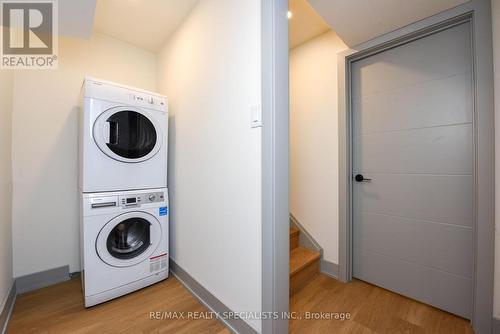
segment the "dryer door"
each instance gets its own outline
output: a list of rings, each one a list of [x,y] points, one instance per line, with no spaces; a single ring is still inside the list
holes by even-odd
[[[140,263],[149,258],[157,248],[162,237],[162,231],[160,222],[153,216],[147,213],[141,212],[129,212],[113,219],[102,228],[96,240],[96,248],[99,258],[109,265],[117,267],[129,267]]]
[[[132,107],[116,107],[107,110],[99,116],[94,124],[93,133],[94,139],[97,145],[103,153],[115,160],[127,163],[135,163],[145,161],[153,157],[160,149],[162,145],[162,131],[152,116],[147,111]]]

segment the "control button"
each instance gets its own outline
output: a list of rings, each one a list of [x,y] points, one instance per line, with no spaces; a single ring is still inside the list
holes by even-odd
[[[154,201],[156,199],[156,195],[152,194],[148,196],[148,198],[150,201]]]
[[[150,105],[151,104],[155,104],[155,101],[153,97],[152,96],[149,100]]]

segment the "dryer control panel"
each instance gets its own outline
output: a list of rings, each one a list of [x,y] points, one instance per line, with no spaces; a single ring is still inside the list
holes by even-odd
[[[117,103],[147,108],[159,111],[164,113],[168,113],[168,102],[166,97],[157,93],[143,90],[97,79],[86,77],[83,84],[82,91],[82,96],[85,98],[97,99],[109,101],[113,101]]]
[[[147,107],[147,106],[166,107],[166,101],[162,98],[154,96],[142,94],[132,93],[128,96],[134,102]]]
[[[119,197],[119,201],[120,205],[124,208],[139,206],[142,204],[156,203],[165,201],[165,192],[151,192],[153,193],[133,194]]]

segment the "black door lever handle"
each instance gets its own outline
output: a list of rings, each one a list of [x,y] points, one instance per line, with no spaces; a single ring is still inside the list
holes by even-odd
[[[368,182],[372,180],[373,179],[366,178],[361,174],[357,174],[354,178],[356,182]]]

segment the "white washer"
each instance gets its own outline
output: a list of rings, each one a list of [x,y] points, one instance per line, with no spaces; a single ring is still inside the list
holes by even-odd
[[[115,298],[158,282],[168,277],[168,193],[166,188],[138,191],[112,192],[89,194],[82,194],[81,243],[82,282],[85,300],[85,306],[89,307]]]
[[[86,78],[82,88],[80,112],[80,189],[84,193],[167,187],[168,116],[168,109],[166,97],[150,92],[96,79]]]

